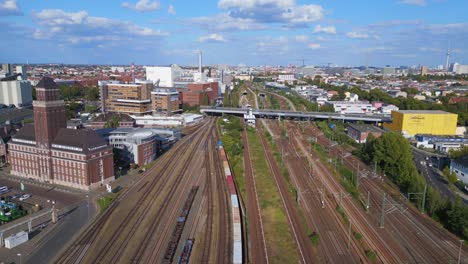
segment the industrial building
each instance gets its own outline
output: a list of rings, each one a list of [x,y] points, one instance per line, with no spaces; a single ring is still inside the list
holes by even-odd
[[[358,143],[364,143],[366,142],[369,135],[372,134],[374,138],[377,138],[381,136],[384,132],[385,131],[375,126],[363,124],[364,125],[354,124],[350,124],[347,128],[347,135],[353,139]]]
[[[392,122],[390,123],[384,124],[384,128],[397,132],[409,137],[419,134],[440,135],[455,135],[458,116],[459,115],[439,110],[400,110],[392,112]]]
[[[457,159],[451,161],[450,167],[450,171],[455,173],[458,179],[462,181],[463,183],[468,184],[468,154]]]
[[[67,129],[64,101],[60,99],[58,86],[51,77],[43,77],[36,87],[37,95],[37,100],[33,102],[34,116],[34,124],[28,124],[21,128],[12,138],[8,144],[8,160],[11,165],[11,174],[16,176],[87,190],[108,183],[114,179],[113,156],[112,147],[107,144],[105,140],[93,131],[85,129]]]
[[[151,92],[152,109],[154,114],[160,114],[171,115],[177,113],[182,112],[181,106],[180,108],[181,103],[179,99],[179,92],[174,89],[167,89],[157,88]]]
[[[116,127],[134,127],[135,125],[135,121],[133,118],[126,114],[118,113],[104,113],[99,115],[91,121],[91,123],[86,127],[93,129],[99,129],[104,128],[109,124],[113,122],[117,123],[111,125],[116,125]]]
[[[355,114],[372,113],[375,109],[371,103],[362,101],[358,102],[342,101],[329,101],[324,103],[333,106],[335,112],[338,113],[346,114],[350,114],[357,113]]]
[[[171,88],[175,86],[174,84],[175,80],[179,79],[183,74],[183,69],[177,65],[170,65],[172,66],[164,67],[161,66],[157,67],[146,67],[146,79],[152,81],[155,86],[158,87],[171,87]]]
[[[16,74],[11,73],[11,65],[7,63],[7,66],[4,66],[4,72],[6,69],[5,77],[0,79],[0,104],[8,106],[13,105],[18,108],[32,105],[32,88],[31,84],[27,79],[26,66],[16,66]]]

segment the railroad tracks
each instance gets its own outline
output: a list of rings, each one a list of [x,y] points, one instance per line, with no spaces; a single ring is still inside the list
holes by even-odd
[[[158,261],[161,256],[161,248],[164,243],[152,243],[154,234],[158,233],[163,237],[167,236],[167,227],[171,225],[170,219],[176,214],[178,206],[174,206],[180,203],[180,198],[176,197],[177,193],[187,188],[202,175],[186,176],[191,173],[188,169],[189,165],[196,156],[195,153],[214,127],[214,121],[210,120],[194,134],[182,139],[174,148],[164,155],[153,169],[147,171],[136,184],[120,196],[116,202],[111,205],[57,261],[57,263],[70,263],[129,262],[135,263],[153,261]],[[183,166],[175,166],[172,161],[182,162]],[[174,208],[169,208],[170,204]],[[185,181],[181,182],[186,177]]]
[[[382,180],[376,180],[380,177],[374,177],[374,179],[364,178],[360,181],[359,189],[365,193],[369,192],[371,195],[371,209],[368,215],[358,222],[367,223],[372,231],[367,232],[374,244],[378,246],[380,257],[385,257],[397,262],[421,262],[428,263],[432,262],[447,263],[458,257],[459,244],[458,239],[447,231],[438,226],[429,218],[420,214],[411,204],[404,202],[401,204],[408,209],[404,212],[398,210],[394,213],[385,216],[386,220],[384,230],[377,227],[380,220],[380,212],[382,205],[382,191],[399,193],[394,188],[386,186]],[[372,169],[355,157],[351,155],[344,155],[344,150],[339,146],[334,146],[329,148],[331,155],[342,159],[344,164],[349,168],[355,171],[364,170],[371,171]],[[316,136],[319,144],[323,146],[331,146],[330,141],[315,127],[308,127],[306,134]],[[363,217],[362,208],[350,202],[351,207],[357,207],[353,209]],[[388,204],[396,204],[401,202],[388,195]],[[464,247],[462,252],[465,257],[467,253],[466,247]]]

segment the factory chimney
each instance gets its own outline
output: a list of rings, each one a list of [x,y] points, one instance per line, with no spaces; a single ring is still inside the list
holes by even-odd
[[[199,50],[199,72],[202,73],[202,52],[203,51]]]

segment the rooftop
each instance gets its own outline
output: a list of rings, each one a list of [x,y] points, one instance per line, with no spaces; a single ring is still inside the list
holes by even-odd
[[[377,127],[372,125],[362,124],[363,125],[357,124],[349,124],[349,127],[351,127],[356,130],[360,132],[379,132],[383,133],[384,131],[381,129]]]
[[[119,122],[133,122],[133,118],[126,114],[120,113],[103,113],[105,114],[101,114],[94,119],[93,122],[106,122],[110,120],[115,116],[119,118]]]
[[[53,79],[49,77],[43,77],[36,86],[36,88],[51,89],[58,89],[58,85],[55,83],[54,79]]]
[[[63,128],[59,130],[57,135],[52,143],[52,148],[59,149],[63,149],[58,146],[65,146],[73,148],[65,148],[65,150],[69,150],[79,152],[89,153],[96,149],[99,149],[107,146],[107,142],[93,130],[83,129],[71,129]]]
[[[394,112],[397,112],[405,114],[454,114],[445,111],[439,110],[399,110]]]
[[[33,113],[34,112],[30,109],[26,109],[6,108],[4,109],[0,109],[0,124],[5,123],[3,122],[21,119],[24,119],[28,117],[32,117]]]

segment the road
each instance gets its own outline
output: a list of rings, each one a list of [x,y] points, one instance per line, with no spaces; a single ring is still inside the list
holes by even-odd
[[[445,180],[441,176],[437,171],[435,167],[429,167],[428,164],[434,162],[429,156],[429,160],[426,160],[426,155],[420,152],[413,149],[412,151],[416,167],[423,175],[426,179],[428,183],[439,191],[441,195],[448,198],[453,201],[457,198],[457,194],[449,188],[449,186]],[[465,205],[468,205],[468,200],[462,198]]]

